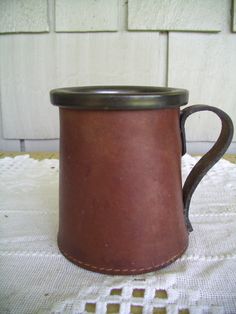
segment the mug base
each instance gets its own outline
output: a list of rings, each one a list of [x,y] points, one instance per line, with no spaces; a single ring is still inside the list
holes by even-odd
[[[186,250],[188,246],[188,242],[187,244],[184,248],[184,249],[177,253],[169,259],[160,264],[148,267],[130,269],[126,268],[127,269],[117,268],[112,268],[96,266],[79,260],[66,252],[61,247],[59,243],[58,242],[58,247],[60,251],[63,255],[66,258],[71,262],[76,265],[87,270],[99,273],[111,275],[135,275],[147,273],[155,271],[165,267],[177,260]]]

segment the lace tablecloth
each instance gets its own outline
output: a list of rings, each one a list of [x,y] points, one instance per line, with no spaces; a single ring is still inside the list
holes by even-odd
[[[189,247],[185,254],[173,264],[161,270],[144,275],[132,276],[108,276],[87,271],[72,264],[61,255],[57,247],[56,240],[58,224],[58,160],[51,159],[39,161],[26,155],[13,158],[0,159],[0,313],[123,313],[140,313],[147,314],[156,313],[160,314],[167,313],[179,314],[186,313],[236,313],[236,165],[224,160],[220,161],[205,177],[197,189],[192,200],[190,217],[195,231],[190,234],[190,242]],[[182,160],[183,180],[198,159],[185,154]]]

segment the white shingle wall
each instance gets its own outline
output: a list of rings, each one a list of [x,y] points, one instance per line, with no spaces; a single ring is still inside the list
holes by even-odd
[[[236,91],[235,87],[236,59],[236,23],[236,0],[231,8],[231,1],[225,0],[128,0],[0,0],[0,99],[2,119],[0,137],[0,150],[17,150],[21,149],[32,150],[53,150],[58,148],[59,125],[57,109],[49,104],[49,89],[63,86],[99,84],[129,84],[170,86],[186,88],[190,90],[190,103],[204,103],[217,106],[228,112],[236,124]],[[190,150],[199,152],[199,145],[204,141],[204,149],[217,137],[219,130],[219,122],[210,115],[202,113],[190,119],[187,125],[188,139],[191,143]],[[231,147],[231,151],[236,151],[236,142]],[[159,33],[160,29],[165,33]]]
[[[130,30],[148,30],[171,31],[191,31],[214,32],[220,32],[222,25],[222,4],[222,0],[172,0],[129,0],[129,16],[128,25]]]
[[[49,31],[48,18],[48,5],[47,0],[0,0],[0,33],[20,33],[24,32],[28,33],[47,32]]]
[[[233,0],[232,11],[233,17],[232,24],[232,28],[235,33],[236,31],[236,0]]]
[[[101,31],[118,31],[118,24],[117,26],[118,19],[118,0],[96,0],[98,1],[90,0],[56,0],[55,6],[56,26],[56,32],[68,32]]]

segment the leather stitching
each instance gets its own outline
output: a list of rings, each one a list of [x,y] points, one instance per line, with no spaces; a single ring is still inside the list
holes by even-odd
[[[161,267],[169,264],[177,258],[177,257],[182,255],[183,253],[187,248],[188,244],[187,244],[182,251],[173,256],[168,260],[163,263],[159,264],[149,267],[145,268],[127,269],[105,268],[107,267],[98,267],[88,263],[83,262],[75,258],[67,253],[58,245],[61,252],[67,257],[71,260],[82,266],[85,266],[98,271],[104,271],[123,272],[128,272],[145,271],[154,270]]]

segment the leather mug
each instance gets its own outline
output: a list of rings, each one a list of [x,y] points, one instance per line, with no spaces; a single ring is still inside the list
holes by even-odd
[[[93,87],[78,87],[55,89],[50,92],[52,104],[59,106],[60,118],[60,202],[58,245],[63,255],[73,263],[86,269],[101,273],[125,275],[145,273],[159,269],[171,263],[181,256],[188,246],[189,232],[193,230],[189,218],[189,207],[192,194],[205,174],[224,154],[231,142],[233,134],[233,125],[229,116],[218,108],[202,105],[189,106],[181,111],[179,107],[188,103],[188,91],[183,89],[156,87],[126,86],[95,86]],[[193,168],[182,187],[181,176],[181,156],[186,152],[185,132],[184,125],[188,116],[198,111],[212,111],[221,119],[222,127],[219,137],[210,151],[201,158]]]

